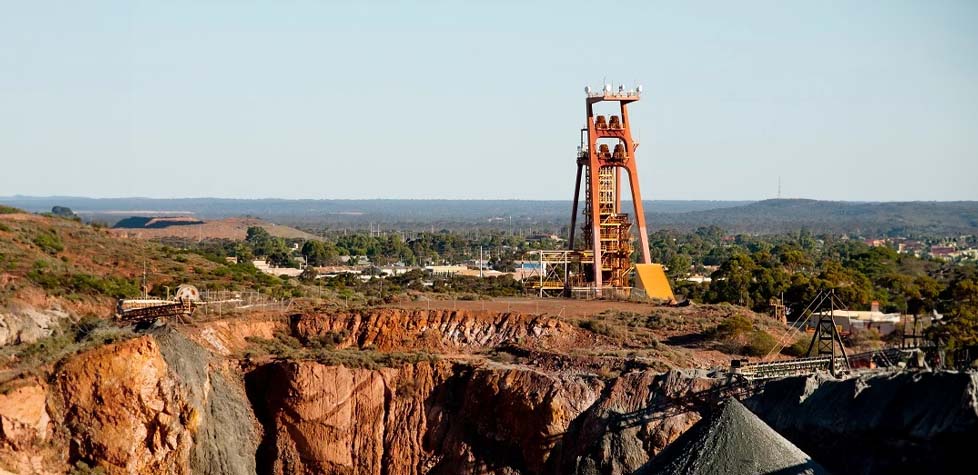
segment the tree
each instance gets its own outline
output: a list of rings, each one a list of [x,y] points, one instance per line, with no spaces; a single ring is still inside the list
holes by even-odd
[[[298,267],[298,263],[292,258],[292,254],[284,239],[272,237],[263,227],[252,226],[248,228],[246,234],[246,241],[253,249],[255,255],[265,257],[268,263],[276,267]]]
[[[955,280],[942,294],[942,300],[950,302],[948,310],[944,316],[944,321],[939,325],[935,325],[929,329],[931,336],[945,342],[949,350],[978,345],[978,282],[968,277]]]
[[[711,276],[712,281],[710,290],[711,300],[721,302],[731,302],[750,307],[752,303],[750,289],[756,265],[749,255],[742,252],[737,252],[722,264]]]
[[[310,283],[315,282],[318,275],[318,273],[313,266],[307,266],[302,272],[299,276],[300,280],[305,283]]]
[[[317,240],[305,241],[301,249],[301,253],[305,258],[308,265],[313,266],[322,266],[334,263],[338,259],[338,254],[334,246]]]
[[[688,277],[692,262],[689,256],[684,254],[674,254],[667,262],[666,266],[668,270],[668,276],[674,280],[684,279],[684,278]]]
[[[256,248],[266,243],[272,239],[270,233],[262,227],[256,226],[250,226],[246,232],[246,242]]]

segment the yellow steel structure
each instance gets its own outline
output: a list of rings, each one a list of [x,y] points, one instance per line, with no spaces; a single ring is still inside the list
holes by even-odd
[[[660,264],[635,264],[638,285],[646,292],[647,297],[661,300],[674,301],[675,297],[672,291],[664,271],[664,267]]]

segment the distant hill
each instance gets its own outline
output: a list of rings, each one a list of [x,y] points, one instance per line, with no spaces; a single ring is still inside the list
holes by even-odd
[[[83,217],[114,223],[121,218],[132,216],[168,216],[191,215],[201,219],[217,219],[244,215],[257,216],[279,222],[328,222],[349,223],[387,222],[422,223],[444,221],[484,221],[490,218],[528,217],[546,220],[569,220],[570,202],[562,200],[404,200],[393,199],[337,200],[234,199],[204,198],[164,199],[132,198],[31,197],[0,197],[1,203],[33,212],[47,212],[54,206],[67,206]],[[644,202],[648,213],[675,213],[716,209],[745,205],[751,201],[706,201],[661,200]]]
[[[571,201],[487,200],[300,200],[266,199],[245,200],[205,198],[175,199],[124,198],[100,199],[69,197],[16,197],[0,198],[0,203],[35,212],[46,212],[54,206],[68,206],[84,219],[113,223],[132,216],[144,216],[146,220],[161,219],[213,220],[247,215],[278,223],[312,229],[323,227],[365,229],[382,225],[384,229],[456,229],[477,226],[504,229],[563,232],[569,224]],[[978,201],[944,202],[845,202],[798,199],[754,201],[690,201],[662,200],[644,202],[649,225],[653,229],[671,228],[687,230],[714,224],[732,232],[761,233],[779,233],[806,228],[814,232],[853,233],[868,235],[899,234],[928,234],[935,235],[978,234]],[[197,232],[194,225],[167,227],[189,228],[185,232]],[[627,210],[631,204],[626,202],[622,204]]]
[[[692,228],[708,225],[715,225],[732,232],[771,233],[794,231],[805,228],[818,232],[859,233],[868,235],[921,233],[945,235],[978,233],[978,202],[969,201],[951,202],[881,202],[871,203],[822,201],[802,199],[767,200],[720,210],[707,210],[673,214],[657,214],[650,216],[652,228]]]

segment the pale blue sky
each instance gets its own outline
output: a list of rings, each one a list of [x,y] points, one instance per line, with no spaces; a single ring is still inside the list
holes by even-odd
[[[183,197],[571,199],[585,83],[599,87],[603,80],[645,85],[644,99],[632,107],[633,124],[642,143],[638,155],[643,192],[650,199],[761,199],[775,196],[780,174],[784,196],[842,200],[978,200],[978,1],[499,2],[158,1],[64,2],[0,0],[0,194]]]

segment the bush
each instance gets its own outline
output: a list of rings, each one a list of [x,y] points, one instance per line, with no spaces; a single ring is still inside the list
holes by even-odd
[[[90,466],[86,463],[82,461],[78,461],[70,470],[69,475],[105,475],[106,473],[102,467],[98,465]]]
[[[82,273],[62,273],[49,269],[46,262],[39,260],[34,263],[32,270],[28,272],[27,277],[46,290],[62,292],[68,294],[72,293],[85,294],[99,294],[117,298],[124,298],[139,295],[140,291],[138,285],[134,282],[121,277],[103,277]]]
[[[314,360],[322,364],[333,366],[337,365],[354,368],[376,369],[428,361],[436,361],[437,357],[426,352],[381,352],[368,348],[360,349],[354,348],[334,349],[335,344],[346,339],[345,332],[331,333],[317,339],[309,340],[310,345],[306,346],[298,339],[284,332],[276,332],[273,339],[267,339],[256,337],[247,337],[246,340],[254,347],[245,353],[246,358],[261,355],[274,355],[277,359],[290,360]]]
[[[802,336],[791,345],[786,347],[782,350],[783,354],[791,356],[799,357],[806,356],[808,348],[811,342],[811,337]]]
[[[56,254],[59,252],[63,251],[64,247],[60,238],[53,232],[41,232],[34,237],[33,242],[36,245],[43,251],[49,254]]]
[[[308,338],[305,345],[313,349],[331,349],[343,342],[349,337],[349,331],[344,329],[337,332],[328,332],[323,336]]]
[[[757,330],[752,332],[747,344],[743,349],[743,354],[750,356],[764,356],[768,354],[776,347],[778,343],[771,335],[764,331]]]
[[[724,339],[733,339],[738,338],[752,331],[753,325],[748,317],[741,315],[734,315],[726,319],[718,325],[712,332],[714,337]]]
[[[0,205],[0,214],[7,214],[24,213],[24,211],[17,208],[12,207],[3,205]]]
[[[294,337],[282,331],[277,331],[274,335],[272,339],[268,339],[257,337],[246,337],[246,341],[255,346],[259,354],[270,354],[282,359],[290,359],[298,356],[303,347],[302,343]],[[254,356],[254,352],[249,351],[245,356]]]
[[[586,330],[613,338],[619,338],[623,336],[621,331],[616,327],[604,321],[588,319],[590,320],[585,320],[578,323],[579,327]]]
[[[51,335],[29,344],[23,345],[15,352],[17,359],[29,366],[35,366],[53,362],[70,355],[89,348],[122,340],[134,335],[132,330],[115,326],[108,320],[92,316],[87,316],[63,330],[57,330]]]
[[[337,365],[352,368],[361,368],[374,370],[386,367],[400,366],[406,364],[415,364],[421,362],[432,362],[437,361],[437,356],[424,352],[396,352],[386,353],[373,350],[343,349],[341,350],[319,350],[314,356],[317,362],[327,365]]]

